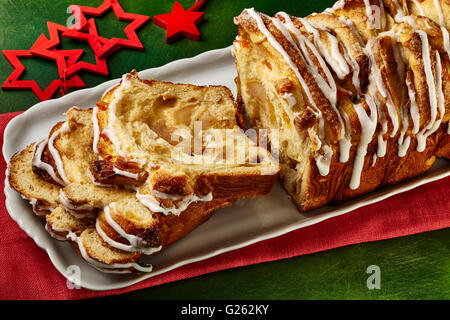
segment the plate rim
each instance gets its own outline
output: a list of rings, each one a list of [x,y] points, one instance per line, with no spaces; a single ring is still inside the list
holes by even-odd
[[[222,247],[202,255],[180,261],[165,268],[127,280],[102,286],[89,284],[81,279],[80,286],[90,290],[97,291],[114,290],[129,287],[138,283],[188,264],[208,259],[224,253],[239,249],[261,241],[275,238],[288,233],[350,212],[362,207],[377,203],[390,197],[413,189],[419,186],[450,176],[450,168],[430,177],[420,176],[393,186],[381,189],[382,194],[377,195],[373,192],[366,195],[367,199],[352,202],[327,214],[318,215],[300,223],[292,223],[280,228],[276,231],[267,231],[249,240],[232,245]],[[11,206],[11,198],[14,191],[10,186],[8,179],[9,173],[10,148],[7,141],[16,135],[12,130],[37,110],[41,112],[52,107],[52,103],[56,101],[62,103],[66,100],[74,98],[96,91],[106,90],[120,81],[120,77],[102,83],[96,86],[72,92],[62,97],[37,103],[24,112],[11,119],[5,128],[2,153],[6,163],[4,195],[5,193],[5,206],[9,215],[30,238],[41,248],[45,250],[55,268],[67,279],[69,278],[58,259],[58,255],[54,247],[47,245],[44,240],[32,230],[32,225],[28,226],[25,221],[15,214]],[[144,74],[157,72],[162,70],[167,73],[185,63],[203,63],[211,59],[218,59],[225,55],[231,55],[231,46],[223,48],[207,51],[190,58],[179,59],[159,67],[146,69],[139,72],[140,76]]]

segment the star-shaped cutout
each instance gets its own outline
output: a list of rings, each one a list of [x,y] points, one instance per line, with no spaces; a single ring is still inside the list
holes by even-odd
[[[176,1],[172,9],[172,12],[167,14],[158,15],[154,17],[154,23],[167,31],[166,36],[166,43],[172,42],[182,36],[184,36],[193,40],[200,40],[200,33],[197,27],[197,25],[203,20],[204,14],[203,12],[197,12],[184,9],[178,1]]]
[[[122,47],[133,49],[143,50],[144,48],[137,34],[137,30],[150,20],[150,16],[129,13],[125,12],[117,0],[107,0],[97,8],[75,5],[71,5],[70,7],[74,15],[79,19],[78,24],[82,30],[88,22],[85,15],[92,16],[101,16],[111,9],[112,9],[118,20],[132,22],[123,30],[127,38],[116,38],[106,39],[102,37],[84,34],[77,29],[70,29],[64,33],[64,36],[77,37],[83,37],[88,40],[97,57],[102,58],[113,53]]]
[[[96,63],[94,64],[76,60],[72,63],[68,63],[64,57],[64,53],[74,52],[76,54],[81,50],[81,56],[85,51],[81,49],[73,50],[62,50],[56,49],[60,44],[60,32],[62,37],[65,37],[83,41],[88,41],[87,37],[76,35],[78,34],[65,34],[69,29],[68,27],[51,22],[47,22],[50,38],[49,40],[42,34],[39,39],[44,39],[34,44],[30,50],[35,55],[47,59],[56,61],[61,78],[70,77],[80,71],[86,71],[105,76],[109,74],[107,63],[105,58],[100,58],[96,56]],[[90,19],[80,30],[83,31],[88,31],[88,33],[80,33],[97,37],[98,35],[94,19]],[[107,41],[106,39],[99,37],[99,41]]]
[[[35,80],[19,80],[25,70],[25,68],[19,58],[33,58],[35,57],[30,50],[3,50],[2,52],[8,61],[14,68],[14,70],[6,80],[2,86],[3,89],[16,90],[31,89],[40,101],[49,100],[59,89],[63,94],[67,89],[74,88],[84,88],[86,86],[79,76],[76,75],[66,80],[60,79],[53,80],[49,86],[44,90],[41,89]],[[72,52],[77,50],[62,50],[61,55],[65,61],[67,57],[67,63],[72,64],[80,58],[82,51]],[[33,46],[39,46],[47,39],[40,37]]]

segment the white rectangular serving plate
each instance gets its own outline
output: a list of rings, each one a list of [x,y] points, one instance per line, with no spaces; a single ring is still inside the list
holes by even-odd
[[[59,242],[49,236],[44,227],[44,222],[32,212],[31,206],[18,193],[11,189],[7,180],[5,182],[6,207],[10,215],[38,246],[46,250],[56,269],[66,278],[70,277],[68,266],[77,265],[81,268],[81,287],[94,290],[108,290],[122,288],[193,262],[199,261],[301,228],[305,227],[379,201],[427,183],[450,175],[449,161],[439,159],[427,173],[403,183],[377,191],[339,205],[328,206],[306,213],[299,213],[281,186],[277,184],[269,195],[251,199],[240,200],[234,206],[217,211],[212,218],[181,240],[158,255],[146,257],[144,261],[153,264],[153,272],[148,274],[105,274],[95,269],[82,260],[68,243]],[[58,99],[41,102],[13,119],[5,129],[3,151],[4,158],[8,162],[13,155],[31,143],[44,138],[55,123],[64,119],[64,113],[73,106],[84,108],[93,107],[107,89],[118,83],[121,79],[116,79],[104,83],[94,88],[79,90]],[[139,76],[146,79],[153,78],[160,80],[201,85],[226,85],[236,94],[234,79],[236,75],[235,62],[231,54],[231,47],[209,51],[192,58],[178,60],[161,67],[140,72]]]

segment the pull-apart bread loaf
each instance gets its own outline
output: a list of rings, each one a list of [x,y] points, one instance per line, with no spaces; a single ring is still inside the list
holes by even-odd
[[[223,87],[202,87],[138,79],[136,72],[124,76],[121,83],[108,91],[93,109],[83,110],[74,107],[67,112],[67,121],[56,124],[45,139],[28,147],[14,156],[9,163],[9,184],[33,204],[36,214],[45,215],[47,231],[56,239],[71,241],[83,258],[99,270],[106,272],[150,272],[152,267],[140,262],[142,256],[157,253],[184,236],[209,218],[216,209],[232,205],[238,198],[259,196],[269,192],[278,177],[279,165],[267,150],[248,137],[237,125],[237,108],[229,90]]]
[[[279,131],[281,175],[285,188],[301,211],[311,210],[331,202],[339,202],[418,175],[429,169],[437,157],[450,158],[450,60],[449,28],[450,4],[448,0],[405,1],[397,0],[342,0],[323,12],[300,18],[281,12],[271,17],[247,8],[235,20],[239,33],[233,47],[238,73],[237,83],[239,109],[247,126]]]

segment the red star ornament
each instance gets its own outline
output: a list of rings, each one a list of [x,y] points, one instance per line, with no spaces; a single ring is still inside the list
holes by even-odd
[[[76,51],[78,50],[64,50],[54,49],[61,44],[60,36],[69,38],[78,40],[87,41],[87,39],[73,35],[64,35],[69,28],[52,22],[47,22],[48,31],[50,35],[50,39],[47,39],[43,34],[39,37],[44,38],[48,41],[42,41],[33,45],[30,50],[35,55],[46,59],[55,60],[57,64],[59,72],[61,78],[70,77],[80,71],[86,71],[98,74],[104,76],[108,76],[109,72],[107,63],[104,58],[95,57],[96,63],[94,64],[83,61],[79,61],[75,60],[75,62],[70,64],[65,62],[67,61],[61,57],[61,53],[65,52]],[[94,19],[90,19],[81,30],[87,30],[89,35],[98,36],[97,29]],[[102,38],[101,38],[102,41],[107,41]],[[84,51],[85,50],[81,50],[83,55]]]
[[[83,81],[76,75],[67,80],[58,79],[51,82],[51,84],[44,90],[41,89],[35,80],[19,80],[25,69],[19,58],[33,58],[35,57],[30,50],[3,50],[2,52],[8,61],[14,68],[14,70],[6,80],[2,86],[3,89],[16,90],[31,89],[40,101],[49,100],[59,90],[63,92],[70,88],[82,88],[86,87]],[[70,50],[61,52],[64,59],[68,58],[68,63],[71,64],[78,60],[81,55],[83,50],[78,50],[78,52],[73,52],[74,50]],[[46,39],[40,37],[34,45],[38,45]]]
[[[197,25],[203,20],[204,14],[203,12],[196,12],[184,9],[178,1],[176,1],[172,9],[171,13],[154,16],[154,23],[167,31],[166,36],[166,43],[169,43],[183,36],[197,41],[200,40],[200,33],[197,27]]]
[[[124,47],[132,49],[143,50],[144,48],[137,34],[137,30],[150,20],[150,16],[129,13],[125,12],[118,1],[119,0],[107,0],[97,8],[74,5],[69,6],[79,22],[80,27],[82,30],[87,22],[86,15],[91,16],[101,16],[111,9],[112,9],[118,20],[132,22],[123,30],[127,38],[116,38],[106,39],[102,37],[84,34],[77,29],[70,29],[62,36],[79,37],[83,37],[88,40],[96,56],[102,58],[113,53],[122,47]]]
[[[88,62],[82,61],[72,60],[72,63],[66,63],[66,59],[64,57],[64,53],[69,53],[72,51],[76,52],[79,50],[62,50],[54,49],[60,45],[60,32],[62,37],[66,37],[78,40],[87,41],[87,39],[73,35],[64,35],[69,28],[52,22],[47,22],[50,38],[49,40],[42,34],[39,39],[45,39],[34,44],[30,50],[35,55],[46,59],[55,60],[57,64],[59,72],[61,78],[68,78],[80,71],[86,71],[98,74],[104,76],[108,76],[109,74],[106,59],[96,56],[96,64],[86,63]],[[90,19],[80,30],[87,30],[89,35],[98,36],[98,35],[94,19]],[[81,54],[79,57],[85,52],[81,49]],[[100,38],[101,41],[106,41],[106,39]]]

